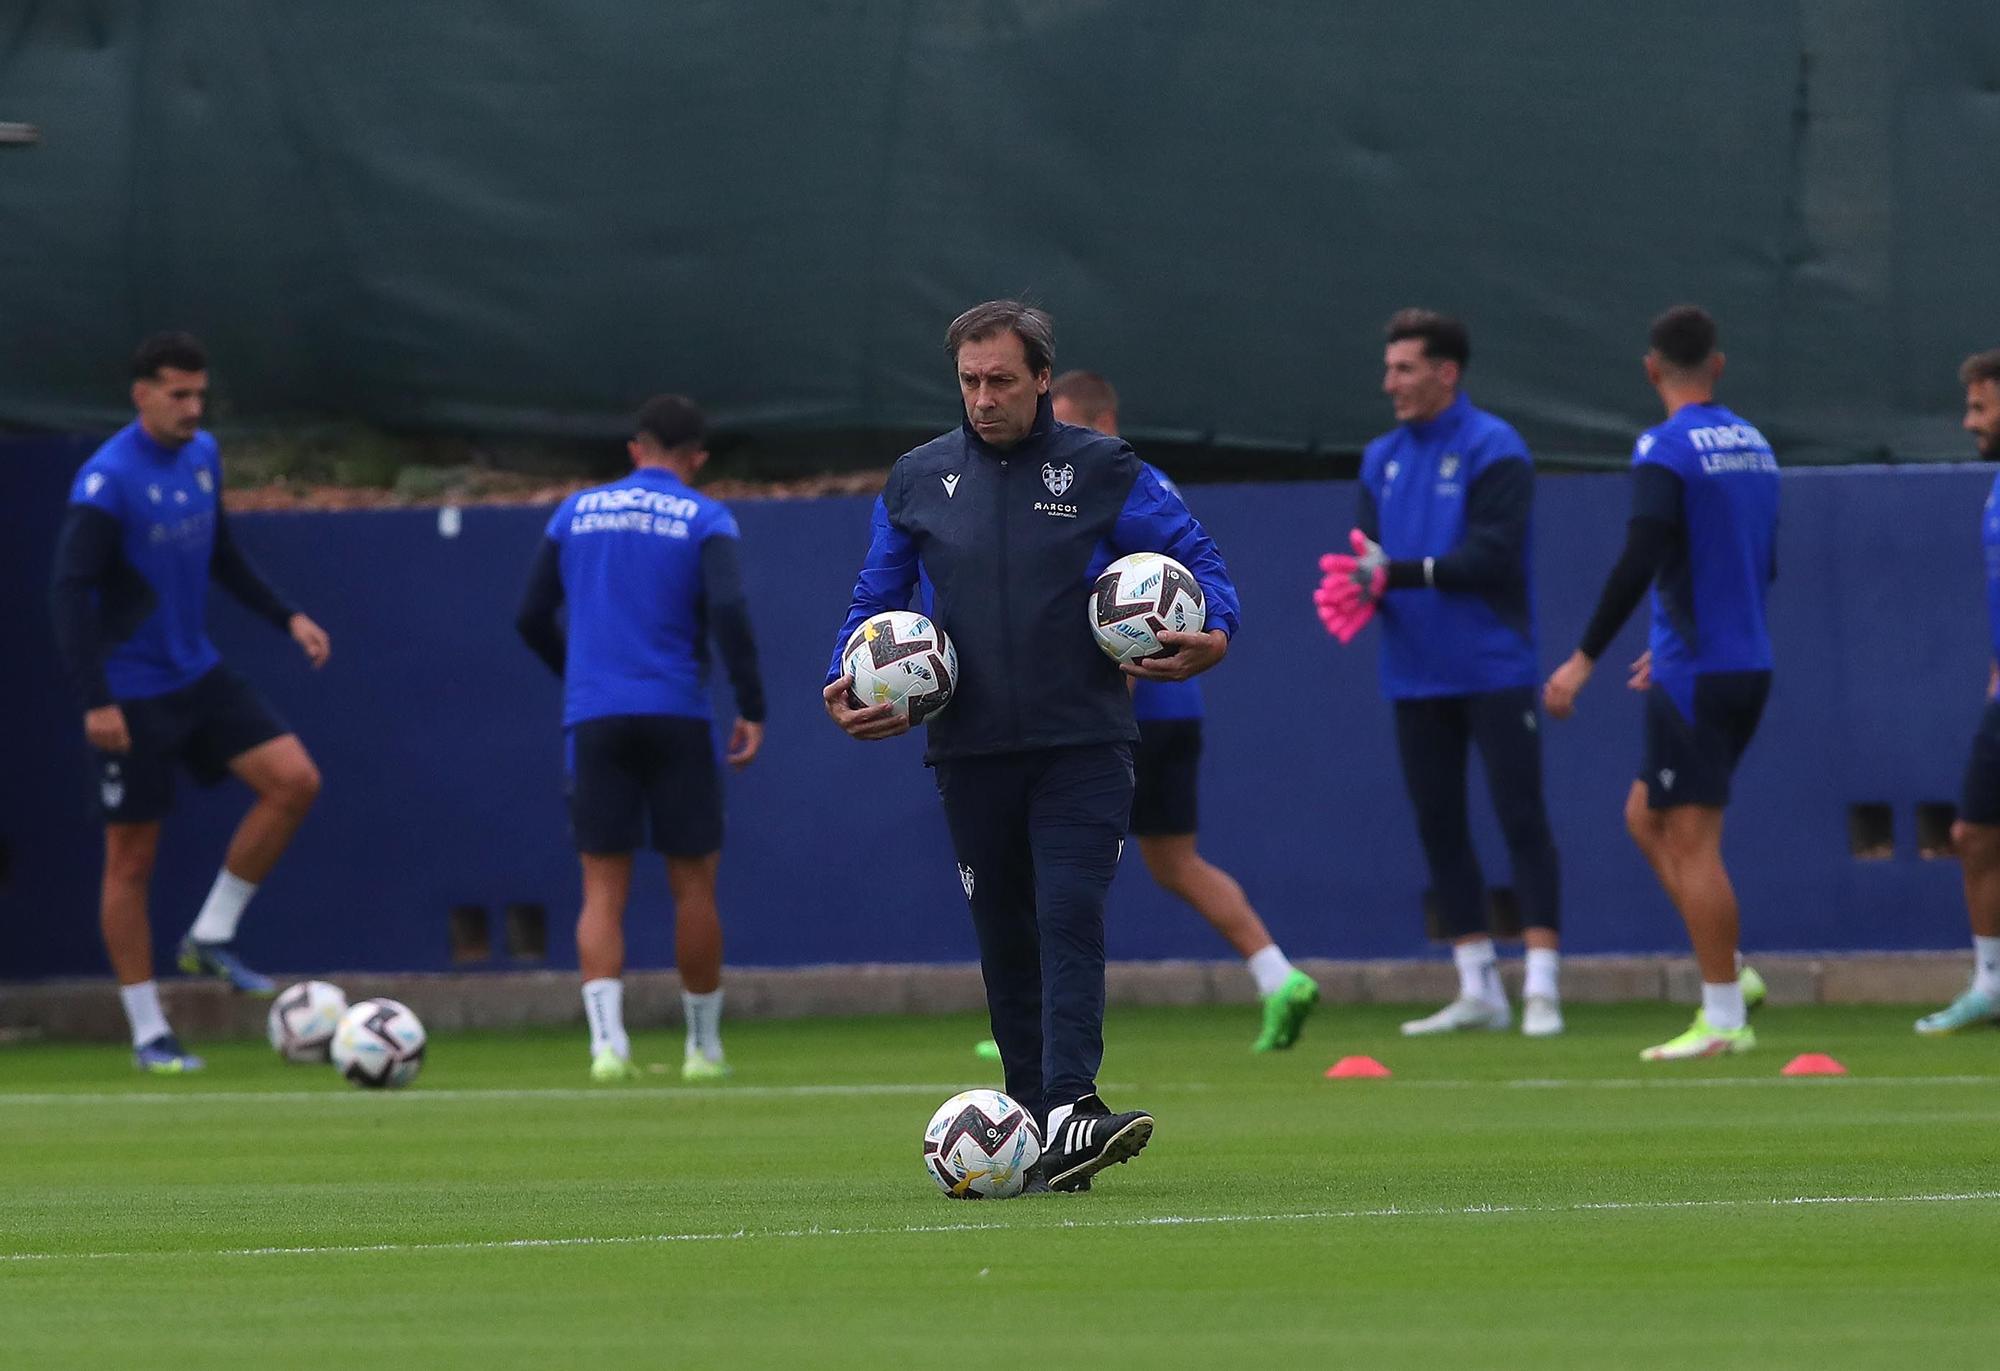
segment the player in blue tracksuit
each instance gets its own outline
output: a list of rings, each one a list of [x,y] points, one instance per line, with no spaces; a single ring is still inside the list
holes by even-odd
[[[1380,665],[1383,693],[1393,702],[1400,758],[1428,867],[1440,928],[1451,941],[1460,980],[1459,996],[1437,1013],[1402,1025],[1406,1035],[1507,1027],[1512,1021],[1487,920],[1486,887],[1470,833],[1467,793],[1468,750],[1478,746],[1509,855],[1527,950],[1523,1032],[1538,1037],[1562,1032],[1559,992],[1559,866],[1544,798],[1536,692],[1538,670],[1530,556],[1534,470],[1527,446],[1509,424],[1471,404],[1459,389],[1469,357],[1469,337],[1459,320],[1414,308],[1394,315],[1386,331],[1384,384],[1400,426],[1367,446],[1360,476],[1358,527],[1371,543],[1367,559],[1386,566]]]
[[[622,1016],[623,924],[635,850],[647,841],[664,856],[675,912],[675,947],[687,1021],[682,1077],[695,1082],[719,1079],[727,1073],[720,1035],[722,936],[715,895],[723,833],[723,805],[707,682],[709,636],[719,646],[738,706],[725,760],[739,770],[755,758],[763,741],[764,698],[737,555],[739,529],[728,509],[689,484],[707,460],[705,416],[685,397],[663,394],[641,408],[627,446],[632,474],[566,498],[549,520],[516,621],[524,640],[564,681],[564,721],[572,830],[580,856],[584,900],[576,930],[594,1080],[609,1082],[637,1077]]]
[[[1243,957],[1262,1001],[1262,1024],[1253,1052],[1291,1048],[1320,995],[1316,982],[1288,961],[1233,876],[1206,860],[1197,849],[1198,773],[1203,747],[1204,702],[1199,682],[1135,681],[1131,699],[1140,734],[1134,753],[1135,790],[1130,827],[1148,871],[1162,888],[1185,900]],[[1054,379],[1051,394],[1056,420],[1119,437],[1117,393],[1104,377],[1088,371],[1070,371]],[[1147,463],[1147,469],[1172,495],[1180,492],[1166,475]]]
[[[1633,453],[1634,498],[1626,548],[1613,569],[1577,651],[1550,677],[1544,696],[1551,715],[1568,718],[1578,692],[1650,583],[1654,587],[1649,649],[1634,665],[1631,686],[1647,693],[1644,761],[1625,803],[1626,824],[1685,921],[1702,977],[1702,1007],[1688,1031],[1641,1054],[1651,1062],[1747,1051],[1756,1041],[1745,1016],[1764,995],[1761,980],[1740,965],[1737,903],[1721,854],[1723,819],[1734,771],[1757,728],[1771,686],[1772,652],[1766,625],[1766,595],[1774,576],[1780,484],[1776,459],[1762,433],[1713,398],[1724,363],[1713,318],[1696,306],[1669,309],[1653,323],[1644,369],[1667,411],[1667,421],[1640,435]]]
[[[244,909],[287,846],[317,796],[321,777],[300,741],[254,687],[223,664],[206,631],[206,596],[210,579],[295,641],[315,668],[326,663],[331,648],[324,630],[285,601],[255,570],[236,544],[221,501],[222,475],[216,440],[200,427],[208,386],[208,360],[199,342],[185,333],[149,338],[134,355],[131,394],[138,418],[103,444],[78,472],[58,543],[50,601],[59,649],[83,708],[106,839],[100,918],[141,1069],[162,1074],[197,1070],[203,1063],[182,1048],[163,1015],[154,982],[147,895],[178,764],[207,786],[233,774],[251,787],[257,800],[234,834],[214,885],[178,951],[182,970],[222,978],[238,991],[268,996],[273,984],[238,960],[231,947]]]
[[[1975,954],[1972,984],[1948,1006],[1917,1021],[1916,1032],[1932,1037],[2000,1020],[2000,698],[2000,559],[2000,476],[1996,478],[1983,508],[1982,531],[1986,595],[1994,665],[1989,676],[1987,703],[1965,768],[1958,819],[1953,830],[1954,846],[1959,856]],[[1973,436],[1982,461],[2000,461],[2000,348],[1969,356],[1958,374],[1965,391],[1964,429]]]
[[[1220,661],[1238,627],[1237,595],[1213,541],[1122,441],[1055,421],[1049,399],[1054,335],[1047,315],[1013,301],[991,301],[964,312],[946,332],[966,411],[963,425],[905,454],[892,469],[873,516],[871,544],[835,647],[824,696],[829,715],[852,737],[875,740],[908,730],[887,705],[858,708],[839,660],[850,633],[870,614],[906,607],[920,587],[926,610],[955,642],[961,677],[951,705],[928,722],[927,762],[933,765],[978,939],[991,1019],[1010,1094],[1044,1121],[1045,1154],[1036,1180],[1055,1190],[1084,1189],[1095,1172],[1135,1155],[1151,1136],[1153,1120],[1144,1110],[1113,1114],[1096,1093],[1104,1006],[1104,901],[1125,834],[1133,795],[1131,745],[1138,735],[1124,678],[1096,646],[1084,607],[1096,576],[1116,556],[1137,551],[1165,552],[1190,569],[1207,597],[1207,627],[1201,634],[1164,634],[1170,655],[1123,667],[1141,680],[1184,680]]]

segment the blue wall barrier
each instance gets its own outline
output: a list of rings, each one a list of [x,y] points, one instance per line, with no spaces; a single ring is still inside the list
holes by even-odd
[[[334,661],[312,674],[290,643],[218,595],[212,629],[227,657],[261,684],[303,736],[327,775],[320,806],[246,920],[242,945],[253,962],[290,970],[447,968],[451,907],[539,903],[549,911],[549,965],[572,966],[576,878],[561,798],[557,684],[513,637],[511,611],[547,510],[470,508],[448,538],[435,510],[240,516],[240,537],[269,574],[330,630]],[[1987,675],[1977,522],[1990,474],[1972,467],[1788,472],[1773,619],[1780,670],[1764,726],[1742,772],[1726,841],[1752,950],[1954,948],[1965,938],[1956,864],[1918,859],[1913,814],[1919,802],[1952,800]],[[1401,787],[1388,708],[1377,695],[1372,635],[1344,651],[1322,633],[1307,601],[1318,553],[1341,542],[1352,512],[1351,484],[1197,486],[1191,502],[1219,539],[1244,591],[1245,633],[1207,685],[1211,709],[1202,801],[1202,849],[1237,876],[1292,954],[1385,958],[1422,953],[1423,868]],[[731,783],[723,891],[730,960],[738,965],[970,960],[975,952],[941,818],[917,739],[856,745],[823,718],[817,689],[866,537],[866,500],[744,503],[738,510],[772,710],[765,757]],[[0,824],[12,870],[0,897],[0,979],[102,972],[94,905],[99,858],[78,722],[54,668],[44,596],[50,546],[67,482],[89,445],[59,441],[0,448],[0,720]],[[1547,725],[1548,787],[1564,866],[1567,947],[1579,953],[1683,949],[1680,926],[1623,832],[1620,809],[1638,759],[1640,706],[1617,669],[1643,647],[1641,614],[1614,646],[1574,722]],[[1539,490],[1537,566],[1545,667],[1572,646],[1622,538],[1628,484],[1619,476],[1544,477]],[[162,944],[190,921],[244,802],[242,790],[182,788],[154,891]],[[1119,958],[1226,956],[1225,948],[1193,913],[1154,889],[1129,849],[1110,907],[1110,953]],[[629,923],[634,965],[672,961],[663,875],[644,870]],[[1866,801],[1893,807],[1894,858],[1859,862],[1848,850],[1848,806]],[[1477,835],[1492,884],[1508,880],[1497,832],[1482,811]]]

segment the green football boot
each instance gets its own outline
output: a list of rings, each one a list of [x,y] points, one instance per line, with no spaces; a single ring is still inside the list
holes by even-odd
[[[714,1084],[724,1080],[732,1073],[725,1060],[711,1059],[697,1052],[689,1052],[684,1058],[681,1074],[684,1082],[695,1084]]]
[[[1674,1039],[1641,1051],[1641,1059],[1648,1062],[1690,1060],[1749,1051],[1756,1046],[1755,1031],[1747,1026],[1740,1029],[1724,1030],[1710,1027],[1703,1013],[1698,1012],[1689,1028]]]
[[[593,1058],[590,1069],[591,1080],[596,1083],[615,1083],[637,1079],[641,1073],[638,1067],[626,1057],[608,1048],[598,1052]]]
[[[1767,989],[1763,978],[1752,968],[1746,965],[1739,970],[1738,983],[1743,995],[1746,1013],[1754,1012],[1766,999]]]
[[[1303,1025],[1320,998],[1320,989],[1315,980],[1295,968],[1278,989],[1263,998],[1262,1029],[1252,1048],[1254,1053],[1288,1049],[1296,1042]]]

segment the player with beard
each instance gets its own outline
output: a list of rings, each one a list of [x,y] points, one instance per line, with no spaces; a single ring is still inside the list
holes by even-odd
[[[1916,1022],[1916,1032],[1935,1037],[2000,1019],[2000,699],[2000,665],[1995,666],[1989,678],[1986,706],[1964,775],[1959,817],[1953,828],[1954,845],[1959,856],[1974,948],[1974,972],[1970,987],[1947,1007]],[[1959,370],[1965,390],[1964,429],[1974,437],[1982,461],[2000,461],[2000,348],[1970,356]],[[1987,603],[1997,665],[2000,661],[2000,477],[1985,502],[1982,529]]]

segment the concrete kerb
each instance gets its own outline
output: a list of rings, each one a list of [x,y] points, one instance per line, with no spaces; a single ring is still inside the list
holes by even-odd
[[[797,968],[731,968],[726,975],[729,1017],[741,1019],[979,1011],[985,1004],[977,966],[870,964]],[[582,1023],[576,975],[562,970],[455,974],[318,973],[356,999],[383,995],[409,1003],[431,1028],[442,1031]],[[1964,953],[1792,954],[1754,957],[1774,1004],[1943,1003],[1964,987],[1968,959]],[[0,984],[0,1044],[32,1038],[119,1041],[127,1032],[113,984],[106,979]],[[1113,1005],[1182,1006],[1249,1003],[1255,996],[1248,976],[1236,961],[1115,962],[1107,969],[1107,997]],[[1664,1000],[1690,1004],[1698,998],[1698,974],[1685,957],[1566,957],[1563,970],[1565,996],[1572,1004]],[[1306,958],[1299,964],[1318,980],[1327,1003],[1442,1003],[1457,991],[1449,961],[1336,961]],[[211,982],[162,981],[162,1001],[178,1029],[198,1040],[262,1035],[269,1002],[237,998]],[[639,971],[626,976],[626,1013],[632,1027],[656,1027],[681,1021],[680,980],[672,971]],[[1518,995],[1518,958],[1508,958],[1503,972]]]

